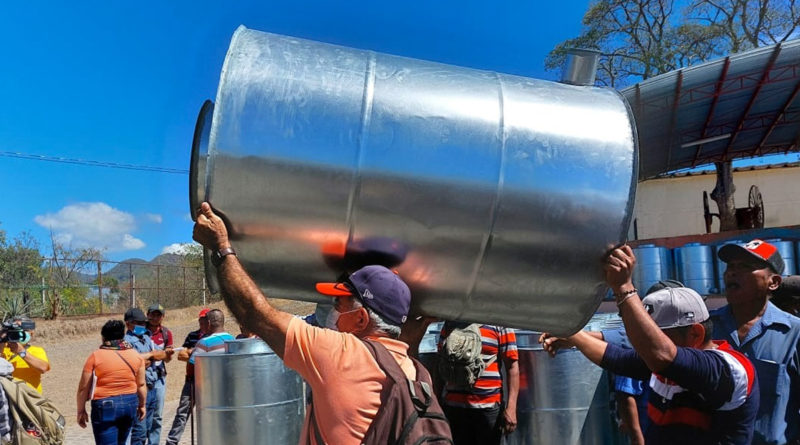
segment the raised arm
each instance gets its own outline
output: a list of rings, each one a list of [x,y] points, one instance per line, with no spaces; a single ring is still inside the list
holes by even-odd
[[[601,339],[603,335],[598,332],[579,331],[568,338],[554,337],[547,333],[542,334],[538,341],[543,345],[543,349],[548,352],[551,356],[555,356],[556,352],[560,349],[575,347],[581,351],[589,360],[600,366],[607,347],[607,343]]]
[[[632,283],[631,276],[636,259],[630,246],[625,245],[612,251],[608,258],[605,268],[607,281],[616,298],[629,340],[631,344],[651,371],[658,372],[670,365],[673,361],[677,353],[677,347],[661,330],[646,311]]]
[[[286,334],[292,315],[278,310],[272,306],[241,265],[235,255],[226,255],[217,269],[218,278],[225,303],[237,319],[266,342],[279,357],[283,358]],[[230,247],[227,230],[222,219],[213,212],[209,204],[204,202],[201,206],[194,229],[193,238],[209,250],[216,251]]]

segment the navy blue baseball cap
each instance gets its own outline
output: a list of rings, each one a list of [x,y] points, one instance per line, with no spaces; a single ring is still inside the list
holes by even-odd
[[[345,282],[329,283],[317,283],[316,288],[319,293],[332,297],[353,296],[358,298],[365,306],[374,311],[387,321],[399,326],[406,321],[410,306],[411,295],[408,287],[397,274],[385,267],[376,265],[370,265],[362,268],[351,274]]]

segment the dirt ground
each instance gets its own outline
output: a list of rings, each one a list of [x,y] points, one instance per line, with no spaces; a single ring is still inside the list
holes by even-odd
[[[67,420],[68,425],[76,424],[76,391],[82,368],[88,355],[101,344],[100,329],[108,319],[122,318],[122,314],[75,318],[69,318],[53,321],[37,320],[37,327],[32,343],[45,348],[52,370],[43,376],[43,393],[55,403]],[[176,310],[167,310],[163,324],[172,330],[175,346],[180,346],[189,332],[197,328],[197,314],[203,307],[198,306]],[[185,362],[174,360],[168,364],[166,401],[178,400],[183,384],[185,373]],[[311,303],[272,299],[271,302],[283,310],[296,314],[307,314],[313,312],[315,304]],[[222,303],[217,303],[208,306],[222,309],[226,314],[226,330],[234,335],[239,334],[239,328]],[[165,413],[165,418],[172,416]]]

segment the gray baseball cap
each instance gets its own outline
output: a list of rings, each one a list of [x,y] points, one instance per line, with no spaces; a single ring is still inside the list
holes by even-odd
[[[710,317],[705,303],[700,295],[692,289],[683,287],[677,288],[666,288],[655,292],[646,296],[643,301],[646,310],[661,329],[666,329],[687,326],[705,321]]]

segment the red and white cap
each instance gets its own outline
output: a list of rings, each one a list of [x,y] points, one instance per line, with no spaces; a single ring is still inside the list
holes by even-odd
[[[785,267],[784,262],[777,247],[772,244],[766,242],[758,239],[755,239],[743,245],[733,244],[726,244],[719,249],[718,256],[722,261],[727,263],[734,259],[755,260],[767,267],[768,267],[778,274],[783,274]]]

